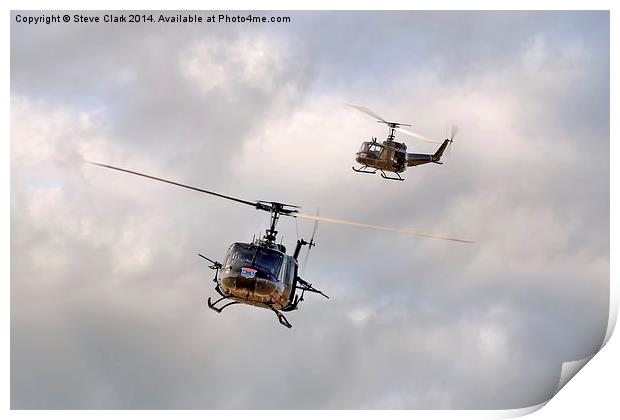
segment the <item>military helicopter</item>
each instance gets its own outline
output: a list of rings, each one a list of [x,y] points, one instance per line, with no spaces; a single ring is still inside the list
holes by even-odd
[[[300,213],[297,206],[271,201],[249,201],[153,176],[101,163],[87,162],[94,165],[143,177],[189,189],[247,205],[270,214],[270,225],[263,237],[249,242],[234,242],[228,249],[222,263],[201,254],[197,254],[210,263],[209,268],[215,271],[214,277],[215,291],[221,296],[213,303],[210,296],[207,301],[208,307],[219,313],[227,307],[236,304],[246,304],[268,309],[274,312],[281,324],[289,328],[293,327],[283,313],[292,311],[298,308],[298,304],[303,301],[305,292],[315,293],[328,298],[326,294],[314,287],[299,276],[299,255],[303,247],[307,245],[306,261],[310,249],[315,246],[314,237],[319,221],[338,224],[343,224],[465,243],[471,243],[471,241],[414,231],[361,223]],[[281,216],[285,216],[314,221],[313,233],[309,241],[298,239],[293,255],[287,255],[285,246],[276,242],[276,226]],[[227,301],[218,307],[219,302]]]
[[[378,143],[374,136],[370,142],[363,142],[355,157],[356,162],[363,165],[359,168],[351,167],[355,172],[375,174],[378,170],[384,179],[404,181],[400,174],[408,167],[430,163],[443,164],[440,160],[448,145],[452,143],[456,132],[456,127],[452,126],[452,133],[450,138],[443,141],[438,141],[403,128],[401,127],[411,125],[402,123],[390,122],[364,106],[348,105],[378,120],[377,122],[386,124],[389,129],[388,138],[382,143]],[[395,130],[425,142],[442,144],[434,154],[406,153],[407,145],[395,141]],[[397,177],[388,177],[385,172],[395,173]]]

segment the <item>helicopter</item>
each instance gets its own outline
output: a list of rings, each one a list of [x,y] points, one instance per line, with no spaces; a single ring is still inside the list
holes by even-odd
[[[200,192],[253,207],[257,210],[270,213],[270,225],[262,238],[255,238],[250,242],[235,242],[228,247],[224,260],[220,262],[199,253],[198,255],[210,263],[209,268],[215,271],[213,279],[215,290],[220,296],[215,302],[208,296],[207,306],[218,313],[231,305],[244,304],[268,309],[275,313],[279,322],[287,328],[293,327],[283,313],[298,309],[299,303],[303,301],[305,292],[317,294],[329,299],[327,295],[299,276],[299,256],[303,247],[307,245],[306,262],[311,248],[316,245],[314,239],[319,221],[368,228],[465,243],[471,243],[472,241],[409,230],[355,222],[316,215],[299,213],[298,206],[272,201],[250,201],[130,170],[101,163],[87,162],[93,165],[131,174]],[[281,216],[285,216],[314,221],[313,231],[310,240],[298,239],[293,255],[287,255],[285,245],[276,242],[277,236],[276,226]]]
[[[366,107],[355,105],[348,105],[376,119],[381,123],[386,124],[390,130],[385,142],[379,143],[376,137],[372,137],[370,142],[363,142],[355,157],[356,162],[360,164],[360,168],[351,167],[355,172],[375,174],[378,170],[384,179],[405,181],[400,174],[405,171],[407,167],[431,163],[442,164],[441,158],[448,145],[452,143],[457,130],[456,125],[452,127],[451,137],[441,141],[435,140],[403,128],[404,125],[410,128],[411,124],[407,124],[388,121]],[[407,153],[406,144],[395,141],[395,131],[403,133],[423,141],[431,143],[441,144],[435,153],[429,154]],[[397,177],[389,177],[386,172],[393,172]]]

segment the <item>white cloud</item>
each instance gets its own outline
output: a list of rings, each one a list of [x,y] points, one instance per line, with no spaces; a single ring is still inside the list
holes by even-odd
[[[197,41],[180,54],[180,72],[189,82],[194,83],[206,94],[215,89],[228,90],[235,86],[245,85],[251,88],[266,91],[281,87],[275,85],[282,75],[284,69],[283,60],[289,59],[283,46],[277,40],[268,40],[256,35],[243,35],[231,42],[229,39],[207,38]]]
[[[358,326],[362,326],[368,322],[374,315],[374,310],[371,308],[363,308],[359,309],[356,309],[352,311],[348,312],[348,316],[354,325]]]

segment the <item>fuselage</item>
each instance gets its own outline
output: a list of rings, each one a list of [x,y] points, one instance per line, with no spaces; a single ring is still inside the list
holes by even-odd
[[[282,310],[291,304],[295,293],[297,270],[297,263],[295,259],[279,250],[277,246],[270,248],[263,246],[238,242],[231,245],[217,277],[217,282],[223,294],[238,302],[271,309]]]
[[[362,165],[386,171],[399,173],[405,171],[407,166],[406,144],[389,141],[384,143],[370,142],[364,142],[355,156],[355,161]]]
[[[446,139],[434,154],[429,154],[407,153],[405,144],[388,140],[383,143],[371,142],[364,142],[355,156],[355,161],[364,166],[397,173],[404,172],[407,167],[420,165],[430,163],[439,163],[443,153],[451,140]]]

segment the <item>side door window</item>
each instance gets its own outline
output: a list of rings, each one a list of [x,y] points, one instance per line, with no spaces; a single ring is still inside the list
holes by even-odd
[[[232,256],[232,252],[233,248],[232,246],[228,249],[223,265],[224,269],[229,269],[231,268]]]
[[[292,286],[294,280],[295,274],[296,264],[295,260],[291,258],[291,259],[288,260],[287,271],[286,279],[285,280],[285,284],[288,286]]]
[[[288,270],[289,263],[288,258],[283,258],[282,264],[281,264],[278,276],[278,280],[284,283],[286,283],[286,279]]]

